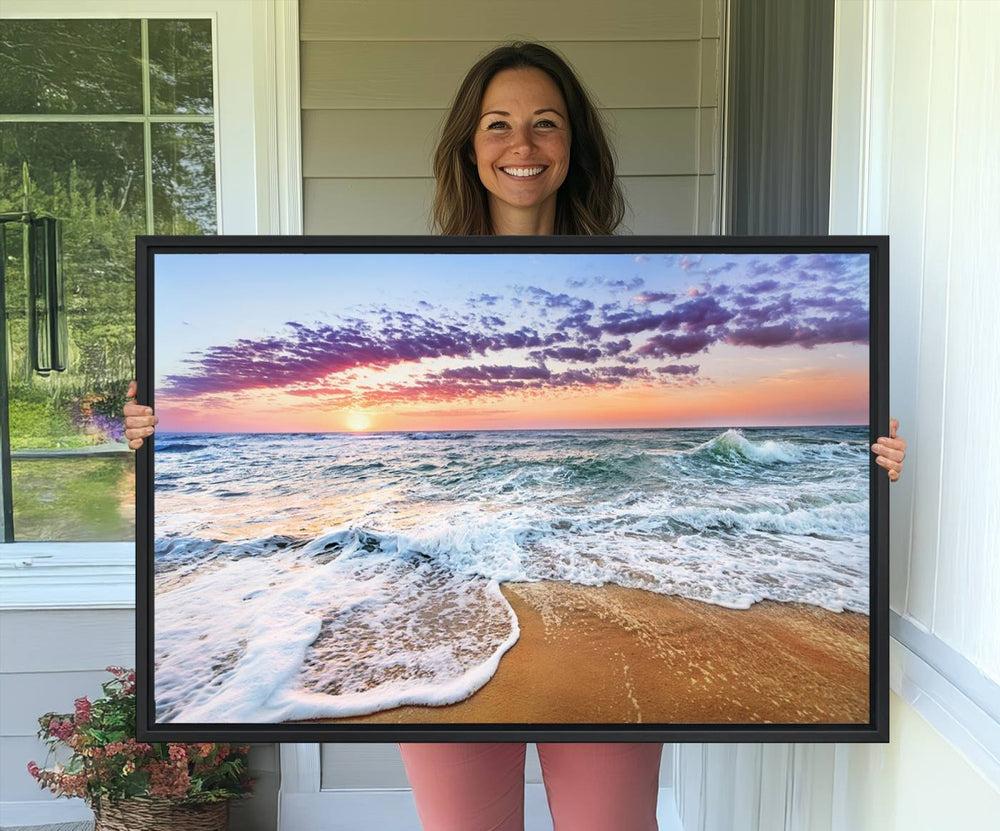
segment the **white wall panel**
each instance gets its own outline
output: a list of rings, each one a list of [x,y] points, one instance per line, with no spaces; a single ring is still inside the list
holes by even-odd
[[[898,17],[895,44],[905,44],[905,48],[894,48],[888,118],[876,112],[872,129],[886,130],[885,142],[889,149],[889,167],[887,171],[886,228],[892,229],[890,247],[890,412],[900,420],[903,436],[913,426],[919,380],[916,372],[920,350],[920,326],[923,248],[926,184],[927,89],[930,77],[931,5],[918,2],[909,13]],[[933,563],[936,556],[936,536],[928,533],[922,540],[912,539],[909,511],[898,511],[892,528],[891,541],[893,561],[908,557],[910,562],[910,581],[906,602],[917,620],[929,624],[933,614]],[[919,483],[915,475],[912,482],[906,480],[900,495],[912,495]],[[932,512],[927,521],[936,527],[936,512]],[[891,245],[892,241],[911,240],[906,244]],[[892,508],[900,501],[894,498]]]
[[[997,535],[1000,530],[1000,441],[991,426],[1000,410],[1000,337],[997,330],[1000,308],[998,219],[1000,215],[1000,73],[996,40],[1000,27],[1000,3],[968,2],[958,8],[958,73],[956,85],[954,193],[949,271],[945,397],[942,430],[944,436],[941,513],[942,544],[939,558],[934,633],[982,668],[994,681],[1000,683],[1000,559]],[[968,444],[972,437],[974,449],[970,455]]]
[[[1000,30],[1000,4],[980,0],[865,3],[845,0],[839,4],[841,18],[870,11],[871,48],[865,125],[838,124],[834,135],[840,163],[852,129],[862,130],[862,170],[860,230],[891,235],[891,408],[912,448],[903,478],[891,491],[891,607],[972,661],[987,677],[1000,681],[1000,574],[995,541],[1000,519],[1000,448],[991,430],[980,430],[990,413],[1000,411],[1000,344],[994,323],[1000,310],[1000,283],[994,278],[998,253],[996,219],[1000,214],[1000,145],[997,141],[1000,78],[993,33]],[[834,232],[848,232],[851,214],[850,171],[836,169],[834,175]],[[970,453],[968,431],[982,434]],[[841,66],[848,66],[851,55],[840,49]]]
[[[47,712],[73,713],[75,699],[85,695],[92,699],[103,695],[101,684],[112,679],[110,675],[102,670],[82,670],[71,672],[0,673],[0,736],[34,736],[39,728],[38,717]]]
[[[321,745],[321,787],[346,789],[371,787],[392,788],[408,788],[409,786],[397,743],[329,743]]]
[[[921,304],[917,327],[911,327],[919,333],[913,431],[913,478],[910,505],[912,523],[908,547],[907,589],[902,604],[893,607],[930,629],[932,623],[937,559],[941,551],[940,503],[942,483],[943,444],[942,423],[945,388],[944,365],[947,341],[948,275],[951,244],[953,162],[955,151],[954,113],[956,70],[956,4],[940,4],[925,11],[932,17],[929,43],[922,57],[928,72],[926,100],[919,103],[925,115],[926,131],[923,173],[925,184],[921,206],[924,218],[920,240]]]
[[[135,652],[134,615],[133,610],[79,611],[0,612],[0,673],[59,672],[86,669],[102,669],[110,664],[133,665]]]

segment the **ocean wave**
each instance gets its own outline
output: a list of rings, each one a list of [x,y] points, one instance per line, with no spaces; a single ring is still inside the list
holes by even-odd
[[[741,430],[730,428],[720,435],[713,438],[692,449],[689,453],[708,456],[721,461],[730,462],[743,460],[758,464],[767,465],[779,463],[794,463],[804,458],[802,449],[788,442],[772,440],[754,441],[746,437]]]
[[[406,440],[413,441],[448,440],[470,440],[476,437],[473,433],[451,432],[413,432],[405,434]]]
[[[156,454],[167,453],[182,453],[206,449],[210,447],[208,444],[195,442],[187,442],[172,440],[166,440],[157,443]]]
[[[604,455],[587,458],[570,459],[560,463],[554,474],[556,480],[578,481],[592,485],[610,481],[626,483],[631,481],[645,479],[651,476],[661,476],[665,473],[662,464],[655,455],[643,452],[624,455]]]
[[[821,506],[739,511],[728,508],[682,508],[671,511],[667,518],[675,522],[680,522],[699,532],[722,531],[755,531],[815,537],[825,539],[848,539],[856,535],[866,533],[869,526],[869,508],[867,502],[847,503],[836,502]]]

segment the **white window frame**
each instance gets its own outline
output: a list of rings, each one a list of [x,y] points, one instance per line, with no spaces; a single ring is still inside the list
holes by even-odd
[[[302,234],[302,189],[300,124],[298,3],[277,0],[48,0],[2,0],[0,19],[205,18],[212,20],[213,41],[218,234]],[[18,542],[0,545],[0,609],[134,608],[136,546],[131,542]]]

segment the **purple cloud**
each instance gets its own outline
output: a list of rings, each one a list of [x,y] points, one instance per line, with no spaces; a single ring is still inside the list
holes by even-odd
[[[651,292],[647,291],[635,296],[634,301],[642,303],[650,303],[662,301],[667,302],[673,301],[678,296],[674,293],[658,292]]]
[[[628,338],[624,338],[618,341],[612,341],[604,344],[604,351],[605,355],[612,357],[627,351],[632,348],[632,343]]]
[[[766,279],[750,285],[745,288],[746,292],[757,294],[774,291],[781,285],[777,280],[771,279]]]
[[[553,347],[531,353],[531,357],[537,360],[553,359],[561,361],[574,362],[596,363],[602,357],[603,353],[599,347]]]
[[[635,350],[639,355],[658,358],[669,357],[677,358],[697,353],[705,349],[717,340],[717,336],[703,332],[693,332],[695,333],[677,335],[671,334],[662,334],[653,336],[642,346]]]

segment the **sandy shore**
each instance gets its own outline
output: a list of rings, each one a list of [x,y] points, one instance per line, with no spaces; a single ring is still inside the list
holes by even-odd
[[[708,604],[613,586],[597,588],[550,582],[506,584],[501,588],[518,616],[521,638],[504,656],[493,679],[465,701],[442,707],[408,706],[360,717],[324,721],[398,723],[867,723],[869,703],[868,657],[869,618],[855,613],[832,613],[808,605],[762,602],[745,611],[730,610]]]

